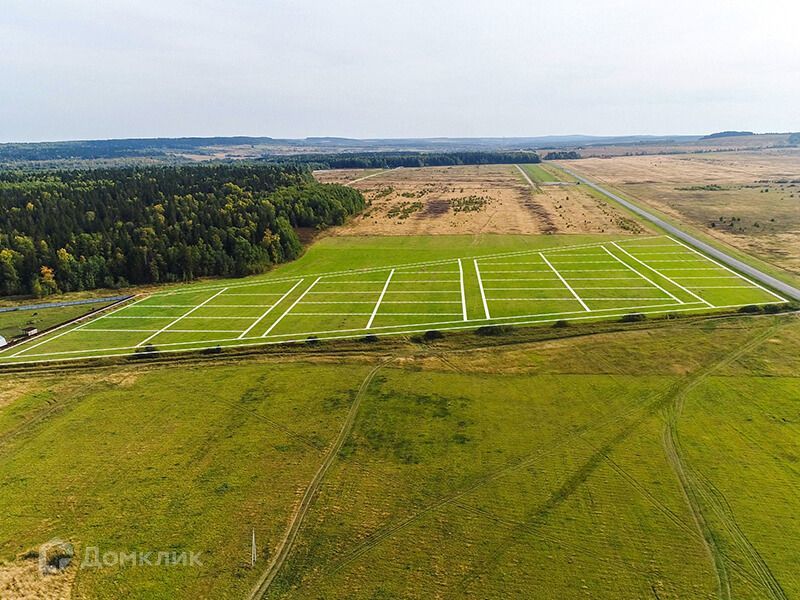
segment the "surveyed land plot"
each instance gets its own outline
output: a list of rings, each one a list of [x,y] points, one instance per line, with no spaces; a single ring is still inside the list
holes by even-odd
[[[493,324],[551,323],[557,320],[601,319],[632,313],[665,313],[726,309],[748,305],[786,302],[784,298],[666,235],[524,250],[323,273],[308,273],[187,288],[146,296],[115,310],[0,352],[0,363],[74,359],[157,351],[174,351],[306,340],[310,338],[340,338],[421,332],[431,329],[467,329]]]

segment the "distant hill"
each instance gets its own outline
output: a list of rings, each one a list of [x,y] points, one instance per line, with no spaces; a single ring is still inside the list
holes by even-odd
[[[755,133],[750,131],[724,131],[722,132],[712,133],[712,134],[702,137],[701,140],[709,140],[721,138],[751,136],[755,135]]]

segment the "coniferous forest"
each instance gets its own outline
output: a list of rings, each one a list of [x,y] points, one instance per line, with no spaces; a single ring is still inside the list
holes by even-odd
[[[436,166],[538,163],[542,161],[535,151],[458,151],[456,152],[376,152],[323,154],[319,153],[309,154],[299,154],[287,156],[279,155],[265,157],[261,160],[273,163],[306,164],[319,169],[350,169],[395,168],[399,167],[414,168]]]
[[[204,276],[241,276],[261,272],[273,265],[294,259],[303,250],[295,228],[304,227],[322,228],[341,223],[365,207],[361,193],[348,187],[316,183],[307,167],[247,164],[206,166],[125,168],[64,171],[0,172],[0,295],[32,294],[38,296],[62,292],[186,280]]]

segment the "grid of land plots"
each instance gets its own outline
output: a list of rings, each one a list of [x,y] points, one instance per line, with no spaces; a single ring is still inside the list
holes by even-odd
[[[216,286],[191,287],[145,296],[117,309],[0,352],[0,363],[110,356],[146,351],[182,350],[306,340],[310,337],[346,338],[374,334],[410,333],[434,329],[460,329],[498,323],[518,324],[577,319],[595,319],[634,313],[686,312],[785,302],[783,297],[672,238],[660,236],[576,246],[514,252],[331,273],[300,275],[290,278],[265,278]]]

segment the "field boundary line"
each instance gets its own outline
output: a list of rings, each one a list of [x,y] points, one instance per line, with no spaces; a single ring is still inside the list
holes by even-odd
[[[388,293],[390,294],[458,294],[458,290],[393,290]],[[311,296],[326,296],[330,294],[343,294],[347,296],[353,296],[359,294],[374,294],[379,290],[357,290],[353,292],[342,292],[338,291],[328,292],[311,292]]]
[[[305,279],[300,279],[294,286],[284,294],[273,304],[260,316],[240,335],[239,339],[243,338],[265,318],[277,306],[291,294]]]
[[[700,304],[696,302],[683,305],[671,304],[663,305],[675,308],[668,310],[648,310],[656,307],[628,307],[624,309],[598,309],[588,316],[582,311],[563,314],[578,314],[583,316],[573,317],[567,320],[603,319],[598,313],[602,310],[618,310],[622,311],[642,309],[647,314],[660,314],[676,312],[689,312],[709,309],[704,306],[690,306],[690,304]],[[110,358],[129,355],[130,352],[118,352],[114,354],[92,355],[87,356],[20,361],[2,363],[6,366]],[[221,342],[232,341],[237,341],[235,338],[192,342],[185,342],[160,345],[164,346],[208,343],[215,343],[210,346],[180,348],[171,348],[164,351],[173,353],[192,352],[197,352],[218,347]],[[297,344],[306,342],[308,338],[299,338],[284,340],[275,340],[255,341],[261,338],[245,338],[255,343],[224,346],[227,348],[241,348],[294,343]],[[404,335],[429,331],[423,325],[427,327],[434,324],[419,324],[416,329],[384,332],[380,335]],[[517,321],[505,324],[511,326],[520,326],[541,323],[557,322],[559,318],[549,318],[545,319],[531,319],[523,321]],[[477,328],[476,324],[464,325],[462,320],[448,322],[461,325],[445,328],[452,331]],[[343,340],[363,337],[363,333],[351,335],[331,336],[320,339],[324,340]],[[748,304],[736,304],[713,307],[717,309],[729,309],[740,308]],[[130,347],[95,350],[108,352],[133,349]],[[33,356],[49,356],[62,355],[66,353],[53,353]],[[154,354],[159,354],[159,349],[152,352],[142,352],[141,355]],[[314,331],[307,334],[281,334],[284,335],[310,335]],[[69,354],[87,351],[68,351]],[[764,304],[780,304],[778,301]],[[519,317],[506,317],[510,319]],[[548,313],[553,315],[558,313]]]
[[[161,333],[165,332],[175,324],[179,322],[184,318],[188,316],[198,309],[207,304],[212,300],[225,292],[229,288],[224,288],[204,301],[182,315],[173,320],[173,321],[155,333],[137,344],[137,347],[141,347]]]
[[[477,259],[474,259],[474,266],[476,273],[478,283],[483,305],[486,319],[491,319],[490,313],[485,292],[481,274]]]
[[[669,238],[677,243],[703,258],[731,273],[739,278],[764,291],[783,302],[788,302],[789,300],[781,296],[762,285],[748,278],[727,266],[710,257],[706,256],[697,250],[678,240],[673,238]]]
[[[282,292],[262,292],[240,293],[232,292],[227,294],[227,296],[232,297],[237,297],[241,296],[245,297],[262,296],[280,296]]]
[[[275,322],[263,333],[261,337],[265,337],[285,318],[294,307],[298,304],[321,279],[321,277],[318,277],[291,305],[287,308],[285,312],[281,314]]]
[[[523,325],[537,323],[541,317],[552,317],[576,315],[582,315],[586,312],[582,310],[550,313],[533,313],[525,315],[515,315],[504,317],[495,317],[490,320],[482,319],[473,319],[476,323],[485,322],[489,324],[498,321],[507,321],[511,319],[528,319],[524,321],[504,323],[510,325]],[[403,327],[415,327],[450,326],[443,329],[468,329],[476,325],[461,327],[453,327],[463,323],[462,319],[436,322],[416,323],[374,327],[373,330],[393,330]],[[650,309],[665,307],[677,307],[681,306],[674,303],[669,303],[658,305],[649,305],[607,308],[592,310],[593,316],[604,317],[598,313],[624,312],[634,310],[648,310],[653,313]],[[297,332],[270,336],[274,339],[294,336],[323,335],[352,332],[365,332],[363,328],[353,329]],[[122,347],[102,348],[91,350],[74,350],[32,355],[30,356],[52,356],[93,352],[103,352],[133,350],[136,346],[124,346]],[[193,342],[172,342],[159,344],[159,347],[184,346],[194,344],[230,342],[241,341],[236,338],[216,338],[208,340],[200,340]],[[380,331],[379,334],[414,333],[427,329],[414,329],[416,330],[390,331]],[[720,309],[737,308],[747,305],[741,304],[716,307]],[[225,347],[235,348],[258,344],[244,343]],[[243,338],[242,342],[259,340],[262,336]],[[275,340],[275,343],[293,342],[301,340]],[[691,302],[683,306],[702,304],[699,302]],[[541,322],[549,322],[557,319],[549,319]],[[79,358],[95,358],[93,355]],[[342,339],[336,337],[324,338],[327,339]],[[572,317],[573,320],[584,317]],[[88,328],[81,331],[93,331]],[[346,337],[359,337],[359,335],[354,335]],[[779,302],[774,302],[770,304],[779,304]],[[20,364],[18,363],[4,363],[8,364]]]
[[[752,289],[752,285],[745,285],[723,286],[716,286],[712,285],[712,286],[705,285],[700,287],[703,289]]]
[[[460,301],[456,300],[430,300],[426,301],[408,300],[403,301],[397,300],[384,300],[381,305],[400,304],[404,305],[409,304],[449,304],[453,305],[460,304]],[[304,305],[323,305],[354,304],[366,304],[373,305],[373,300],[354,300],[352,301],[305,301]]]
[[[458,259],[459,274],[460,280],[461,303],[463,320],[468,322],[468,315],[467,310],[465,289],[464,280],[464,273],[463,269],[462,260]]]
[[[371,316],[373,313],[358,313],[348,312],[344,313],[334,312],[295,312],[294,315],[303,316]],[[383,313],[382,317],[403,316],[461,316],[461,313],[401,313]],[[365,331],[372,329],[371,327],[362,329]]]
[[[611,242],[612,245],[635,261],[656,273],[668,281],[702,302],[708,306],[708,307],[715,308],[715,306],[695,293],[659,271],[655,268],[651,267],[631,254],[615,242]]]
[[[542,260],[548,265],[569,291],[578,301],[588,313],[592,311],[588,306],[563,277],[542,253],[540,253]]]
[[[551,272],[547,269],[532,269],[522,268],[524,269],[506,270],[508,269],[494,270],[494,269],[487,271],[487,275],[504,274],[508,274],[519,273],[523,274],[530,273],[547,273]]]
[[[563,286],[556,287],[521,287],[523,288],[515,287],[507,287],[491,288],[487,287],[485,291],[533,291],[556,290],[563,290]],[[624,288],[608,288],[611,289],[626,289]],[[594,289],[600,289],[598,288],[591,288]]]
[[[643,279],[658,289],[665,293],[674,300],[680,304],[684,304],[684,301],[678,298],[670,292],[650,279],[633,267],[629,265],[613,254],[606,246],[602,246],[603,250],[611,256],[617,261],[638,275]]]
[[[370,329],[379,310],[381,304],[388,289],[395,271],[396,270],[392,269],[389,274],[386,280],[379,297],[375,305],[367,324],[366,329]]]
[[[491,298],[491,300],[496,301],[551,301],[556,302],[569,301],[571,302],[575,300],[573,296],[567,297],[555,297],[551,298],[539,297],[520,297],[498,298]]]
[[[392,269],[399,270],[403,269],[446,264],[457,260],[457,258],[448,258],[435,260],[374,267],[368,267],[318,273],[306,273],[295,275],[289,275],[272,279],[262,279],[248,283],[227,283],[228,289],[237,289],[247,287],[252,287],[296,280],[300,276],[307,278],[314,277],[337,277],[351,274],[380,272]],[[498,258],[529,255],[540,253],[559,252],[582,248],[595,248],[607,242],[598,241],[590,243],[540,249],[535,249],[460,257],[464,260],[476,259],[481,260],[492,260]],[[226,284],[220,284],[179,290],[173,290],[153,293],[148,297],[157,297],[215,290]],[[659,238],[669,238],[665,234],[620,240],[626,242]]]
[[[83,332],[95,332],[118,333],[154,333],[152,332],[159,333],[159,331],[154,329],[123,329],[101,328],[82,329]],[[239,333],[240,330],[208,329],[203,330],[191,329],[171,329],[162,333]]]
[[[187,316],[186,319],[190,320],[251,320],[253,316]],[[108,316],[109,319],[167,319],[173,319],[174,316],[142,315],[132,316],[120,315]]]

